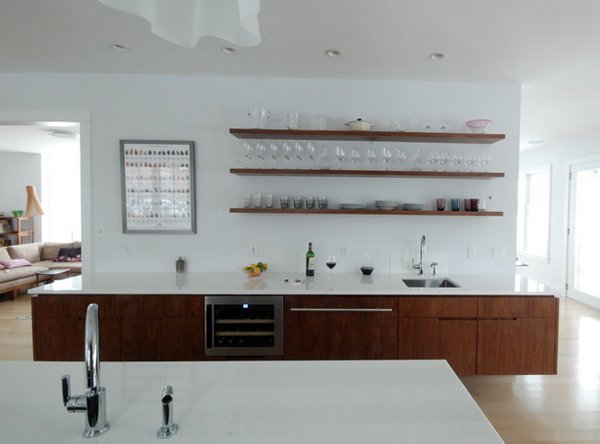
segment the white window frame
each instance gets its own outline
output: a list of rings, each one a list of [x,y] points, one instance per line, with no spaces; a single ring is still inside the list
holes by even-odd
[[[549,252],[550,246],[551,209],[552,168],[550,164],[536,167],[520,170],[519,177],[517,231],[517,252],[519,256],[524,256],[546,262],[550,260]],[[546,217],[547,223],[547,238],[545,242],[545,252],[541,255],[537,252],[533,253],[527,248],[528,240],[528,234],[530,229],[535,229],[535,227],[530,227],[527,208],[531,200],[530,191],[530,180],[531,176],[542,173],[548,173],[547,206],[547,213]]]

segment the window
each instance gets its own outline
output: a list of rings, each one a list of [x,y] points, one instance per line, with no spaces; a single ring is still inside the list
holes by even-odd
[[[543,259],[548,260],[549,256],[550,203],[551,169],[549,165],[532,169],[523,170],[520,174],[518,188],[517,247],[518,253]]]

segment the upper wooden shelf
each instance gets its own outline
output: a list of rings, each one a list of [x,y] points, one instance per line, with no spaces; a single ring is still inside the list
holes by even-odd
[[[411,171],[389,170],[351,170],[329,169],[290,169],[260,168],[231,168],[229,173],[238,175],[285,176],[334,176],[357,177],[413,177],[418,178],[422,177],[431,178],[464,178],[483,179],[502,178],[506,174],[499,172],[462,172],[440,171]]]
[[[505,214],[500,211],[445,211],[423,210],[416,211],[414,210],[389,210],[367,209],[359,209],[353,210],[328,208],[330,209],[294,209],[290,208],[286,209],[276,208],[230,208],[229,213],[262,214],[308,214],[315,215],[319,214],[340,215],[367,215],[390,216],[438,216],[471,217],[500,217]]]
[[[337,130],[299,130],[277,129],[235,128],[230,128],[229,133],[241,139],[262,139],[285,140],[331,140],[409,142],[440,143],[483,144],[492,144],[505,139],[505,134],[487,134],[432,132],[407,132],[385,131],[359,131]]]

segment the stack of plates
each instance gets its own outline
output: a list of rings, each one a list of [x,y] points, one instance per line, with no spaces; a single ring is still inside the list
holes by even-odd
[[[416,204],[408,203],[403,205],[403,209],[406,210],[422,210],[423,208],[423,204]]]
[[[375,200],[375,205],[378,209],[383,210],[392,210],[398,207],[399,203],[394,201],[378,200],[376,202]]]
[[[364,204],[348,203],[344,203],[340,204],[340,206],[341,209],[362,209],[366,206]]]

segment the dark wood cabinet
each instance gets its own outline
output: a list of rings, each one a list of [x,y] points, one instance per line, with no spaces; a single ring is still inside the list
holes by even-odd
[[[395,359],[397,355],[397,328],[398,318],[397,297],[325,296],[287,296],[284,303],[284,359]]]
[[[477,327],[478,297],[439,297],[399,297],[399,311],[398,358],[403,359],[446,359],[456,373],[460,375],[472,375],[476,373]]]
[[[204,358],[204,308],[202,296],[138,295],[65,295],[49,296],[45,295],[32,298],[34,360],[83,360],[86,309],[89,303],[95,302],[99,305],[100,351],[102,360],[113,361],[122,361],[199,360]]]
[[[525,297],[497,297],[480,298],[479,309],[477,358],[478,374],[556,374],[557,370],[558,299],[551,296]]]

